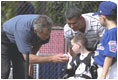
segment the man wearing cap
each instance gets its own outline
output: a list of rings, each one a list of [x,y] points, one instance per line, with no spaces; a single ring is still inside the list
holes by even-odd
[[[117,18],[117,4],[116,4],[113,2],[108,1],[100,3],[97,13],[93,14],[95,15],[98,14],[99,16],[101,25],[106,27],[108,28],[103,35],[103,37],[101,39],[99,44],[98,44],[94,59],[94,64],[97,64],[98,68],[97,70],[98,72],[98,78],[103,79],[117,79],[117,20],[116,22]]]

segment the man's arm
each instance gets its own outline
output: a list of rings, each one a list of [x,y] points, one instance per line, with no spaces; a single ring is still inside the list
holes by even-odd
[[[113,58],[108,56],[106,56],[105,59],[103,67],[102,73],[100,77],[100,79],[105,79],[107,74],[112,62]]]
[[[30,54],[29,57],[29,63],[37,64],[49,62],[63,62],[68,61],[68,57],[64,56],[61,54],[56,55],[52,56],[37,56],[34,54]],[[26,58],[26,54],[23,54],[24,58],[25,60]]]
[[[38,64],[48,62],[63,62],[68,61],[68,57],[64,56],[61,54],[56,55],[52,56],[37,56],[36,54],[39,50],[41,46],[42,45],[36,45],[33,47],[32,54],[29,54],[29,63]],[[25,60],[26,58],[26,54],[23,54],[24,58]]]

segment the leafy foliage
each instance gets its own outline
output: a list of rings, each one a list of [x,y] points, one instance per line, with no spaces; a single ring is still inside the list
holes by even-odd
[[[66,22],[64,15],[64,13],[68,7],[73,6],[77,6],[81,9],[82,13],[95,12],[97,11],[98,6],[100,2],[101,1],[31,1],[31,2],[33,5],[35,9],[35,14],[41,14],[39,15],[43,14],[48,15],[50,17],[51,17],[55,24],[56,25],[64,26],[64,25]],[[1,18],[2,24],[7,20],[15,16],[16,16],[17,11],[16,11],[18,7],[20,1],[1,1],[1,8],[2,20]]]

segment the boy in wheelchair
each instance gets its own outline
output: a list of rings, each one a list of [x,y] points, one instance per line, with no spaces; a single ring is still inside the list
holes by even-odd
[[[75,53],[78,55],[72,58],[73,57],[69,54],[68,54],[70,58],[69,63],[68,61],[67,69],[64,70],[64,74],[65,73],[63,77],[65,79],[81,79],[79,78],[83,79],[81,78],[88,79],[96,79],[97,77],[97,67],[94,63],[93,65],[94,60],[93,58],[94,52],[88,51],[85,46],[87,45],[87,40],[85,36],[83,35],[85,34],[79,33],[71,40],[72,48],[72,49],[74,52]]]

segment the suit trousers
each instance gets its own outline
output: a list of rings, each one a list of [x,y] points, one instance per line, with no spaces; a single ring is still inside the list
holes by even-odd
[[[10,77],[9,76],[11,64],[12,62],[13,72],[13,78],[16,79],[24,79],[25,77],[25,61],[23,55],[19,52],[17,47],[15,43],[11,43],[7,36],[6,37],[6,33],[2,31],[1,32],[1,77],[2,79],[6,79]]]

